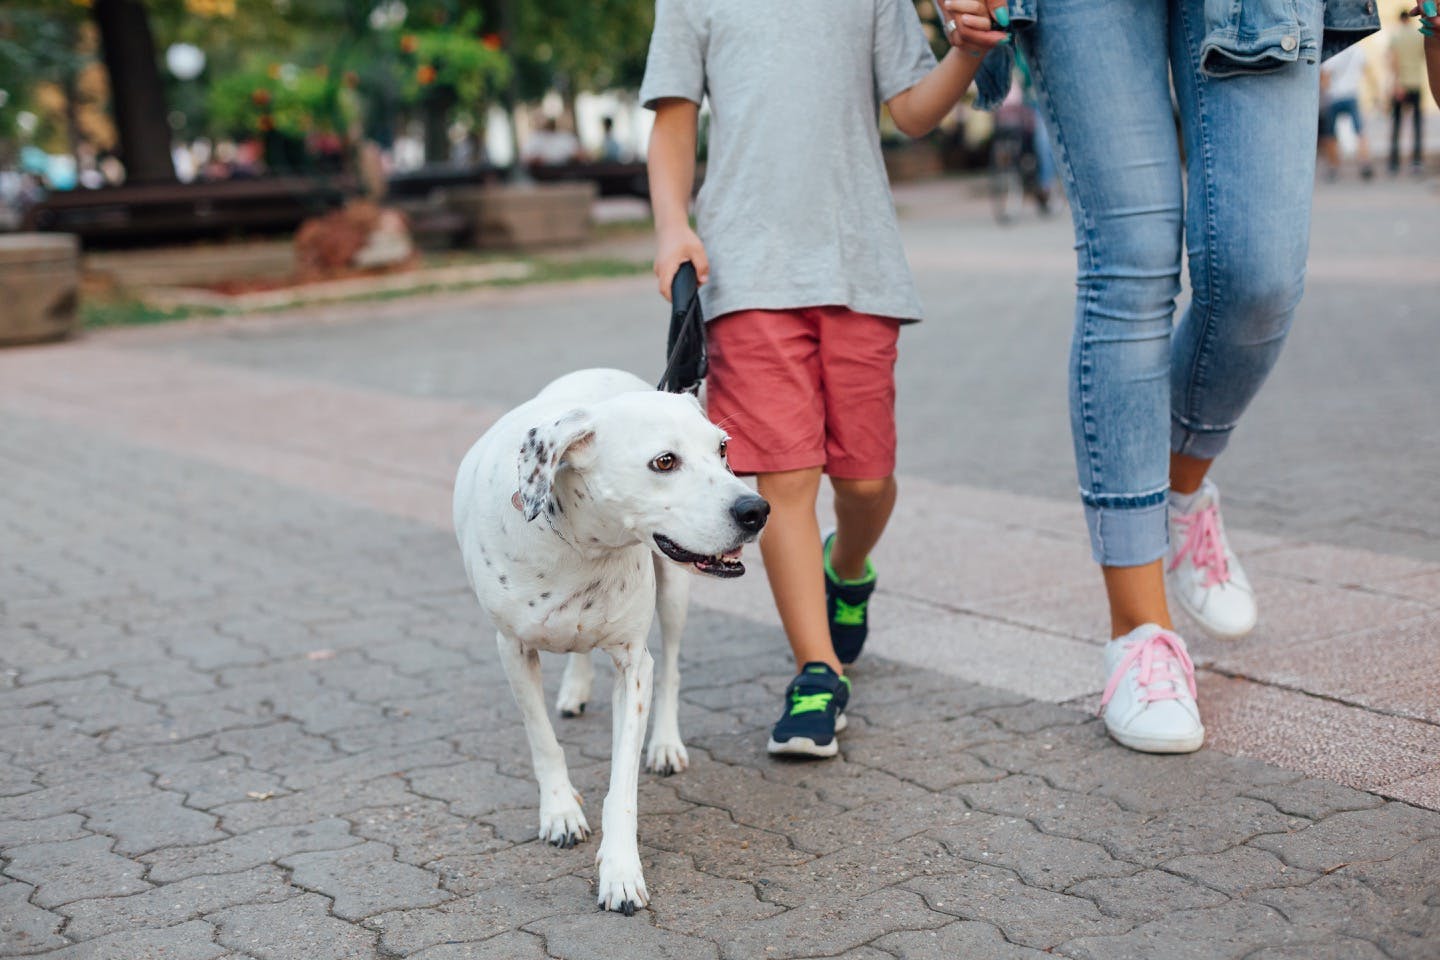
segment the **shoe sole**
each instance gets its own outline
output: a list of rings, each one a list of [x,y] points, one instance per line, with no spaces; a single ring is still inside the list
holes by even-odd
[[[1107,725],[1106,730],[1110,737],[1125,747],[1141,752],[1157,754],[1182,754],[1196,752],[1204,745],[1204,727],[1193,737],[1178,739],[1160,739],[1134,736],[1112,729]]]
[[[794,737],[782,743],[770,738],[767,747],[767,752],[772,755],[826,758],[835,756],[838,752],[838,742],[834,739],[824,746],[817,745],[812,738],[802,737]]]
[[[1252,618],[1248,625],[1239,630],[1225,631],[1215,627],[1196,609],[1186,599],[1183,591],[1171,585],[1168,577],[1166,583],[1170,598],[1185,614],[1213,638],[1224,640],[1236,640],[1241,639],[1253,632],[1258,622],[1258,615]]]

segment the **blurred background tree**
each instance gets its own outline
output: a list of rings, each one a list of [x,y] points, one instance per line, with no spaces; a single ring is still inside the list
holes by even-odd
[[[425,162],[445,162],[458,138],[467,132],[473,147],[484,142],[487,113],[498,104],[514,117],[515,107],[558,93],[567,125],[574,127],[576,98],[581,92],[636,88],[642,75],[653,15],[653,0],[327,0],[6,0],[0,8],[0,162],[11,162],[21,141],[48,153],[114,153],[123,160],[129,182],[173,181],[172,146],[202,138],[262,141],[268,167],[333,166],[337,142],[343,152],[365,137],[387,148],[410,126],[422,131]]]

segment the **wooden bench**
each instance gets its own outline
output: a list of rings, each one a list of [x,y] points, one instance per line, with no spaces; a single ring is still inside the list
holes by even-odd
[[[649,201],[648,175],[645,162],[624,163],[574,162],[555,165],[533,165],[527,168],[534,180],[541,183],[572,181],[587,181],[595,184],[599,197],[629,196]]]
[[[86,247],[120,246],[244,233],[292,232],[305,218],[339,207],[354,190],[353,184],[341,179],[290,176],[189,184],[135,185],[53,193],[26,213],[26,229],[77,234]]]

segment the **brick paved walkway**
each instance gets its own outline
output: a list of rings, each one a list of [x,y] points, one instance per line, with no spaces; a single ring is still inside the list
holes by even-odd
[[[106,958],[284,958],[893,957],[1435,957],[1440,939],[1440,814],[1378,793],[1436,806],[1435,691],[1414,685],[1411,708],[1366,709],[1364,695],[1317,697],[1228,670],[1211,650],[1204,702],[1215,739],[1232,754],[1310,751],[1326,716],[1354,754],[1345,762],[1323,749],[1311,759],[1354,784],[1375,772],[1363,738],[1403,740],[1404,777],[1366,792],[1213,749],[1183,759],[1144,756],[1116,747],[1081,709],[1098,684],[1090,626],[1054,623],[1086,568],[1069,506],[911,484],[886,568],[910,586],[881,600],[892,625],[860,671],[843,760],[819,766],[769,763],[761,746],[787,666],[774,624],[727,614],[764,590],[760,578],[704,586],[686,647],[682,721],[695,765],[682,776],[643,780],[641,834],[653,908],[631,919],[592,910],[593,842],[565,852],[534,842],[535,800],[521,728],[444,522],[448,464],[495,411],[275,377],[126,349],[124,336],[0,356],[0,467],[8,494],[0,507],[0,667],[0,955]],[[1383,603],[1414,630],[1417,657],[1434,641],[1436,569],[1375,555],[1351,601]],[[1257,570],[1289,570],[1297,596],[1278,619],[1334,620],[1340,607],[1303,616],[1335,553],[1256,538]],[[603,795],[610,738],[605,696],[585,718],[560,725],[576,782],[593,807]],[[1060,553],[1077,574],[1069,591],[997,590],[991,567]],[[1306,707],[1279,737],[1245,727],[1269,697]],[[940,579],[930,554],[964,533],[970,566]]]
[[[1250,958],[1440,958],[1440,570],[1430,532],[1440,514],[1391,509],[1432,486],[1416,403],[1434,391],[1417,377],[1363,396],[1345,429],[1375,437],[1357,459],[1390,457],[1401,439],[1415,451],[1376,510],[1356,509],[1310,535],[1295,511],[1261,533],[1232,524],[1262,601],[1262,627],[1243,643],[1214,643],[1193,632],[1208,749],[1184,758],[1145,757],[1113,745],[1093,718],[1105,615],[1074,502],[993,489],[1045,490],[1031,478],[1009,484],[950,463],[947,402],[925,399],[959,374],[912,351],[907,451],[920,476],[903,476],[901,505],[880,555],[879,627],[860,667],[842,759],[818,766],[770,763],[762,748],[788,667],[760,570],[736,582],[698,581],[683,663],[682,724],[694,766],[679,777],[642,779],[640,832],[652,907],[630,919],[593,911],[594,841],[565,852],[535,842],[536,798],[519,721],[449,533],[449,486],[458,457],[499,411],[538,384],[530,363],[628,362],[653,346],[632,318],[654,304],[647,279],[318,310],[302,315],[118,333],[0,358],[0,956],[143,960],[730,958]],[[608,775],[609,715],[602,684],[587,716],[557,727],[594,821]],[[1312,266],[1316,323],[1342,331],[1373,270],[1321,250]],[[1308,373],[1268,396],[1309,406],[1332,349],[1363,358],[1363,343],[1313,336],[1295,346]],[[1062,303],[1070,269],[1058,250],[1026,261],[1035,294]],[[1377,479],[1356,465],[1326,478],[1326,502],[1341,504]],[[1022,434],[1047,476],[1067,454],[1037,431]],[[1035,238],[985,232],[998,270]],[[1237,453],[1283,494],[1287,475],[1251,445]],[[1363,415],[1388,406],[1410,418],[1396,436],[1382,436]],[[924,265],[937,251],[914,243],[922,287],[947,279]],[[1387,328],[1403,347],[1422,332],[1406,313]],[[957,228],[923,220],[906,228],[921,239]],[[1308,447],[1271,431],[1302,470]],[[1017,414],[1017,431],[1054,414],[1038,407]],[[1015,328],[1038,349],[1054,331]],[[1395,273],[1397,304],[1420,289]]]

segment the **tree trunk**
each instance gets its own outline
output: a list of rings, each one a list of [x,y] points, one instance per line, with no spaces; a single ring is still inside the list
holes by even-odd
[[[424,159],[426,164],[444,164],[449,162],[451,154],[451,143],[449,137],[449,121],[457,99],[456,95],[448,89],[431,92],[422,103]]]
[[[128,183],[154,183],[177,182],[170,151],[171,133],[168,123],[168,112],[146,9],[138,0],[94,0],[93,15],[101,36],[105,63],[110,77],[111,94],[121,154]]]

